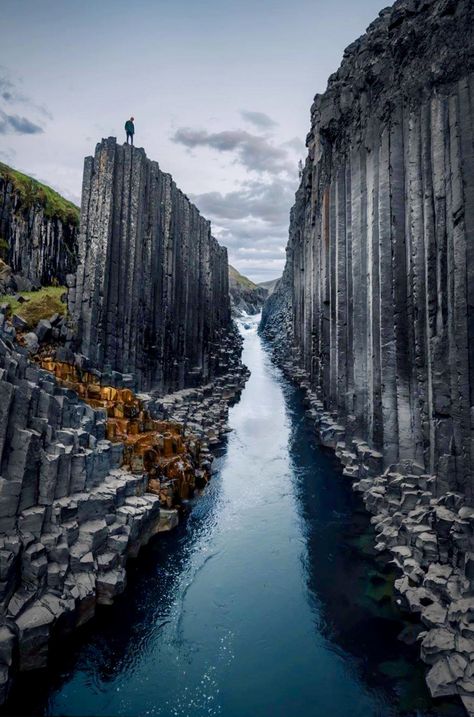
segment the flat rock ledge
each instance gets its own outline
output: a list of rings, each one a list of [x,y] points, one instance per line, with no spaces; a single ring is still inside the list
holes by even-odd
[[[160,509],[160,497],[147,492],[147,474],[130,474],[122,466],[123,445],[106,440],[106,411],[94,409],[79,399],[75,392],[61,386],[54,376],[30,360],[28,349],[15,341],[16,330],[0,312],[0,703],[4,703],[17,672],[47,667],[50,636],[72,630],[93,617],[97,605],[109,605],[126,586],[126,564],[155,533],[173,528],[178,522],[178,511]],[[241,343],[234,337],[233,345],[225,350],[226,364],[216,381],[198,389],[191,389],[160,398],[148,394],[142,396],[155,415],[182,422],[202,439],[204,460],[210,466],[212,459],[210,449],[226,435],[228,407],[245,384],[249,372],[240,361]],[[126,385],[133,377],[116,375],[117,384]]]

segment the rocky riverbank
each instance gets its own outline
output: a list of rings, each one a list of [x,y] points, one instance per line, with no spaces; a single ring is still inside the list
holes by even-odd
[[[126,562],[157,532],[173,528],[186,501],[209,480],[212,457],[210,447],[218,442],[227,430],[226,420],[229,403],[236,397],[246,381],[247,372],[240,362],[241,342],[236,332],[230,332],[224,352],[228,360],[214,383],[158,399],[151,395],[136,396],[129,388],[108,385],[109,376],[89,371],[83,356],[74,356],[72,363],[59,362],[48,344],[40,347],[33,361],[27,347],[17,342],[16,331],[3,312],[0,316],[0,509],[0,590],[1,612],[0,639],[0,701],[4,701],[17,671],[46,667],[51,635],[72,630],[92,617],[97,604],[109,604],[126,586]]]
[[[427,674],[427,683],[433,697],[459,695],[469,715],[474,715],[474,599],[471,588],[472,566],[470,547],[474,539],[474,509],[468,506],[462,493],[449,492],[438,497],[436,476],[428,474],[416,463],[406,460],[384,468],[383,456],[358,437],[350,427],[341,425],[335,414],[326,410],[320,394],[312,390],[309,376],[302,367],[297,350],[288,341],[288,334],[280,330],[267,318],[268,323],[262,328],[262,333],[268,340],[274,359],[288,378],[304,391],[308,417],[314,422],[315,434],[322,445],[335,452],[340,461],[343,472],[352,482],[353,489],[361,494],[377,533],[376,549],[389,555],[401,573],[394,585],[402,608],[418,617],[423,627],[418,636],[421,657],[430,668]],[[467,562],[464,569],[459,567],[460,559]]]
[[[113,137],[98,144],[95,157],[86,158],[79,238],[79,264],[72,264],[67,278],[69,315],[65,310],[33,322],[34,311],[21,318],[22,305],[33,297],[14,296],[17,313],[10,314],[9,301],[1,305],[0,322],[0,703],[5,701],[16,672],[46,667],[51,635],[80,626],[94,614],[96,605],[109,604],[125,588],[127,560],[158,531],[173,529],[188,501],[203,489],[210,477],[211,449],[227,432],[227,410],[249,376],[241,361],[242,340],[231,319],[226,250],[211,236],[210,225],[171,180],[141,149],[118,145]],[[38,233],[37,250],[46,263],[49,281],[67,244],[49,246],[48,234]],[[3,206],[9,217],[13,180],[8,179]],[[35,253],[31,265],[20,267],[27,279],[35,268]],[[40,195],[46,211],[52,198]],[[26,238],[24,225],[17,231]]]

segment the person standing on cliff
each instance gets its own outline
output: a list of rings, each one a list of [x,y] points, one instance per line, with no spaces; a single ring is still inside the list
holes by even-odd
[[[127,144],[129,143],[129,139],[132,146],[133,146],[133,138],[135,130],[134,125],[134,117],[131,117],[130,119],[126,121],[125,126],[126,135],[127,141],[126,139]]]

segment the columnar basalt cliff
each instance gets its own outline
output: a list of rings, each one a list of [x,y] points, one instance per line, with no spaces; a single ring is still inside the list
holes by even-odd
[[[109,366],[122,374],[133,374],[139,388],[164,393],[207,382],[221,370],[226,335],[231,327],[227,253],[211,235],[209,224],[176,186],[170,175],[161,171],[157,162],[148,160],[143,149],[117,144],[113,137],[98,144],[95,155],[85,160],[80,235],[80,265],[69,294],[69,305],[77,339],[76,346],[97,367]]]
[[[208,482],[212,458],[209,446],[217,442],[226,431],[229,402],[239,393],[248,375],[236,352],[225,373],[209,385],[156,399],[135,396],[131,390],[108,385],[98,370],[94,374],[39,353],[32,359],[23,334],[17,333],[1,306],[0,315],[0,705],[5,701],[17,672],[47,667],[51,636],[71,631],[92,617],[98,604],[110,604],[126,584],[126,563],[155,533],[172,528],[178,523],[178,508]]]
[[[126,563],[154,533],[176,526],[180,507],[208,483],[212,458],[210,449],[227,431],[228,406],[244,386],[248,373],[241,361],[242,341],[230,317],[227,254],[210,235],[210,226],[165,173],[139,149],[117,146],[114,138],[99,143],[95,158],[86,159],[80,241],[81,262],[75,275],[68,275],[70,318],[57,313],[31,326],[11,311],[7,301],[0,308],[0,704],[5,701],[16,673],[47,666],[50,638],[82,624],[93,615],[97,604],[109,604],[126,585]],[[153,394],[133,394],[132,388],[153,389]]]
[[[64,285],[68,274],[75,272],[77,264],[77,245],[79,210],[49,188],[30,178],[0,164],[0,256],[10,268],[13,276],[8,275],[8,282],[0,273],[0,293],[6,291],[25,290],[55,283]]]
[[[280,357],[308,390],[308,403],[323,442],[335,448],[375,516],[381,549],[390,547],[405,576],[396,584],[411,608],[420,614],[428,630],[422,642],[422,657],[433,666],[427,677],[433,695],[460,693],[474,714],[474,629],[474,508],[474,365],[474,4],[469,0],[401,0],[382,12],[364,36],[347,48],[342,65],[330,79],[325,95],[315,97],[307,141],[308,157],[292,213],[286,274],[264,315],[264,331],[278,342]],[[288,365],[286,346],[294,346],[297,369]],[[290,333],[281,332],[282,314],[290,320]]]

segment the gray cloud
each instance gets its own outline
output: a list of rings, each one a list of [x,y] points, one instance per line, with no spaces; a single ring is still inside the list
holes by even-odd
[[[11,102],[15,101],[16,97],[18,96],[14,89],[14,85],[5,75],[3,69],[0,75],[0,97],[6,102]]]
[[[251,111],[242,110],[240,114],[245,120],[260,129],[271,129],[272,127],[276,127],[278,123],[275,121],[265,113],[261,112]]]
[[[296,188],[296,181],[280,177],[275,177],[270,181],[248,181],[237,190],[226,193],[212,192],[192,196],[192,200],[198,207],[212,222],[213,231],[220,242],[228,247],[231,262],[241,271],[261,280],[278,277],[282,272],[285,261],[285,246],[288,233],[289,214]]]
[[[247,182],[243,188],[224,194],[217,192],[211,192],[193,196],[193,200],[203,213],[211,218],[236,220],[251,217],[273,225],[288,225],[289,210],[294,199],[294,187],[293,182],[275,180],[269,183],[255,181]]]
[[[304,150],[304,144],[296,138],[278,145],[264,132],[277,124],[271,118],[262,113],[242,111],[241,116],[263,132],[256,134],[240,129],[211,133],[204,129],[181,127],[175,133],[171,140],[191,150],[201,147],[209,148],[222,153],[232,153],[236,159],[245,169],[260,174],[258,178],[249,173],[248,178],[239,188],[225,193],[213,191],[191,196],[192,200],[204,215],[211,220],[214,234],[229,250],[230,261],[242,272],[261,280],[278,277],[282,273],[285,261],[285,247],[288,234],[289,215],[297,185],[297,158]]]
[[[264,137],[252,134],[244,130],[228,130],[216,133],[209,133],[205,130],[194,129],[184,127],[178,129],[172,138],[174,142],[181,144],[191,149],[198,147],[208,147],[221,152],[228,152],[235,151],[241,164],[250,170],[262,173],[276,174],[293,171],[293,164],[289,160],[287,150],[273,145]]]
[[[4,160],[5,162],[9,163],[13,161],[16,155],[15,151],[11,148],[3,148],[0,152],[0,158]]]
[[[33,122],[27,118],[14,114],[8,114],[0,110],[0,134],[36,134],[44,132],[43,128]]]

